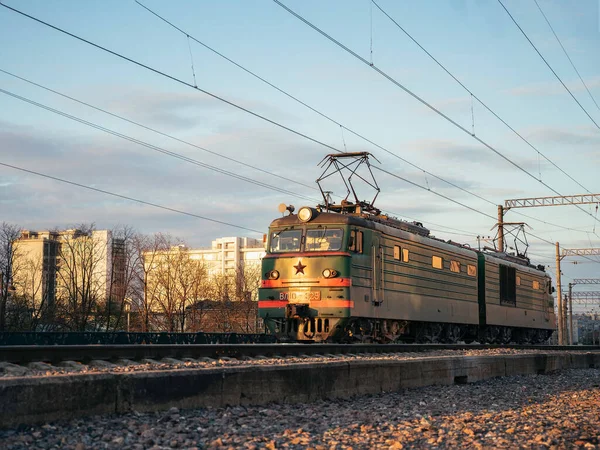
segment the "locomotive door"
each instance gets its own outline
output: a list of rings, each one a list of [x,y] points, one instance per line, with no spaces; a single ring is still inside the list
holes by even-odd
[[[382,275],[383,271],[383,257],[382,253],[383,249],[380,244],[380,240],[378,236],[374,235],[373,238],[371,251],[372,257],[372,293],[373,305],[378,308],[383,302],[383,279]]]

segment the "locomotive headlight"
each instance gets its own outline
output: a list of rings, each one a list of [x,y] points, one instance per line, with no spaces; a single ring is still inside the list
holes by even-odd
[[[279,278],[280,274],[277,270],[273,270],[269,272],[268,277],[269,279],[276,280]]]
[[[325,278],[332,278],[336,276],[337,274],[337,272],[335,270],[331,269],[324,269],[322,273]]]
[[[313,214],[313,212],[311,208],[307,207],[301,207],[298,213],[298,218],[303,222],[307,222],[312,218]]]

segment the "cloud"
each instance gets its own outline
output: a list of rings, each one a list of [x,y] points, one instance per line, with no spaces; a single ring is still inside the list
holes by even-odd
[[[532,138],[537,139],[543,142],[559,144],[574,145],[592,145],[596,146],[600,145],[600,133],[597,129],[590,127],[567,128],[553,127],[540,127],[529,130],[528,135]]]
[[[409,145],[417,150],[426,154],[428,158],[432,158],[463,163],[470,163],[477,164],[482,163],[489,158],[489,152],[480,145],[473,145],[463,144],[453,141],[441,139],[421,139]]]
[[[553,82],[543,82],[528,84],[505,90],[502,92],[514,96],[541,96],[556,95],[565,93],[564,87],[557,81]],[[585,91],[585,88],[579,79],[566,82],[565,83],[571,92],[576,92]],[[600,87],[600,76],[595,76],[584,80],[587,86],[590,91]]]
[[[108,110],[124,115],[128,119],[134,120],[148,126],[157,126],[162,131],[179,131],[197,128],[202,129],[215,129],[232,127],[236,124],[235,129],[239,129],[239,123],[236,119],[236,113],[240,113],[239,109],[202,92],[193,92],[190,88],[187,92],[146,90],[138,88],[127,90],[121,86],[112,90],[120,93],[110,100]],[[256,112],[267,117],[275,117],[279,120],[293,117],[289,112],[257,100],[252,100],[224,95],[221,97],[232,103]]]

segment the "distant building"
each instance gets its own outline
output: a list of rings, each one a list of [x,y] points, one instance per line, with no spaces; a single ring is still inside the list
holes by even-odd
[[[191,259],[201,260],[206,262],[212,274],[225,274],[246,267],[259,265],[265,254],[265,248],[263,242],[256,239],[244,237],[223,237],[212,241],[211,248],[187,249]]]
[[[59,233],[48,231],[39,232],[23,230],[19,239],[14,243],[17,247],[16,251],[18,262],[13,275],[13,283],[17,294],[29,296],[33,302],[38,304],[45,302],[47,306],[51,307],[55,304],[56,296],[57,260],[60,246]]]
[[[181,245],[161,250],[145,252],[143,256],[145,269],[144,298],[144,309],[154,318],[149,328],[173,331],[178,330],[247,330],[251,323],[253,331],[256,327],[256,303],[249,301],[257,299],[257,293],[260,282],[260,266],[265,250],[263,242],[255,239],[242,237],[223,237],[212,241],[211,247],[194,249]]]
[[[29,298],[35,305],[45,301],[46,307],[52,307],[60,297],[66,295],[79,281],[88,277],[89,286],[93,286],[94,292],[98,300],[104,300],[108,298],[123,299],[125,292],[125,263],[124,240],[112,238],[112,232],[108,230],[94,230],[89,234],[77,229],[70,229],[62,231],[37,231],[24,230],[14,243],[18,257],[18,263],[13,276],[13,283],[17,294]]]

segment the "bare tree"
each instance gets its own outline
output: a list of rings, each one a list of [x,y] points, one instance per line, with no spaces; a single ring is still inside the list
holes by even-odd
[[[40,254],[24,254],[21,256],[23,260],[17,278],[14,282],[14,291],[10,307],[8,309],[8,320],[9,328],[13,330],[38,330],[40,325],[44,325],[45,328],[52,328],[52,324],[48,313],[48,293],[44,291],[45,275],[43,265],[43,256]]]
[[[20,270],[19,263],[19,248],[17,240],[20,235],[21,229],[18,225],[13,225],[3,222],[0,226],[0,331],[5,331],[6,327],[7,309],[7,304],[13,288],[12,283],[15,273]]]
[[[130,263],[132,272],[131,287],[130,285],[129,295],[135,308],[139,311],[140,319],[141,331],[146,332],[151,330],[153,323],[155,306],[153,301],[157,298],[154,292],[159,286],[151,281],[157,268],[161,252],[168,250],[168,247],[171,237],[160,234],[155,234],[151,236],[147,236],[140,234],[133,236]]]
[[[82,225],[70,233],[63,233],[61,240],[59,260],[60,264],[57,273],[57,298],[63,312],[65,320],[69,328],[73,330],[84,331],[90,327],[97,329],[97,325],[93,319],[99,304],[107,299],[107,241],[95,234],[94,224],[89,225]]]
[[[106,331],[116,330],[124,328],[125,309],[130,306],[136,294],[136,283],[139,269],[143,270],[143,260],[137,244],[141,236],[130,226],[121,226],[112,230],[112,237],[110,245],[110,265],[108,277],[108,296],[105,303],[101,309],[101,314],[105,323],[104,327]]]
[[[147,279],[146,302],[151,305],[149,309],[153,312],[155,326],[165,331],[185,331],[188,315],[197,301],[204,297],[204,284],[206,276],[206,268],[201,260],[192,259],[190,253],[182,243],[178,241],[177,245],[166,245],[166,249],[153,256],[153,267],[147,273]],[[171,244],[172,240],[166,239],[165,244]]]

